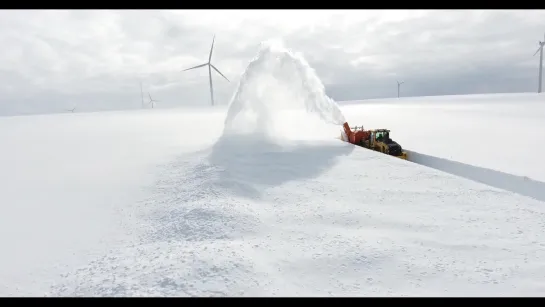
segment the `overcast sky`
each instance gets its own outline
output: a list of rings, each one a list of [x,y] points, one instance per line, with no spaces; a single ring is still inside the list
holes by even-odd
[[[247,10],[235,11],[194,10],[184,11],[136,10],[132,11],[38,10],[0,11],[0,114],[63,111],[75,106],[82,110],[139,108],[141,103],[139,83],[142,79],[145,94],[149,91],[160,107],[210,104],[207,68],[181,72],[186,68],[206,62],[213,35],[216,39],[212,62],[231,82],[213,74],[217,104],[227,104],[248,62],[256,55],[261,41],[273,38],[281,38],[287,47],[302,53],[325,84],[328,95],[336,100],[354,100],[397,96],[396,79],[405,81],[401,88],[403,96],[417,96],[504,92],[531,92],[537,90],[539,56],[532,56],[538,47],[538,41],[544,39],[545,25],[545,11],[534,10],[492,11],[453,10],[449,11],[424,10],[314,11]]]

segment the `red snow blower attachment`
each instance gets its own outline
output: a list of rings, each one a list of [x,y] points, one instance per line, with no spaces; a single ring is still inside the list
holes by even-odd
[[[344,134],[341,134],[341,139],[352,144],[393,156],[407,160],[407,153],[403,151],[401,146],[390,138],[390,130],[386,129],[364,130],[362,125],[361,127],[356,126],[352,130],[346,121],[343,125],[344,130]]]

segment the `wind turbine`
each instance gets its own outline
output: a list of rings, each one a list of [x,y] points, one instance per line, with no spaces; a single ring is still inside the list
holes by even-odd
[[[397,84],[397,88],[398,98],[400,97],[400,88],[401,84],[405,83],[403,82],[405,81],[400,82],[396,80]]]
[[[67,109],[67,111],[74,113],[76,107],[71,108],[73,109]]]
[[[229,82],[231,82],[212,64],[211,63],[211,59],[213,51],[214,43],[215,39],[215,35],[214,35],[209,55],[208,62],[203,64],[199,65],[183,70],[184,71],[185,71],[202,67],[207,66],[208,66],[209,74],[209,83],[210,87],[211,103],[213,107],[214,105],[213,84],[212,79],[212,75],[211,73],[212,69],[213,69],[223,77]]]
[[[542,79],[543,61],[543,48],[545,44],[545,34],[544,36],[544,40],[543,42],[541,41],[538,42],[539,46],[536,52],[535,52],[533,56],[535,56],[539,51],[540,53],[540,61],[539,68],[538,93],[541,93],[542,87]]]
[[[156,100],[153,100],[150,94],[151,93],[148,93],[149,97],[150,100],[148,104],[151,104],[153,109],[154,108],[154,104],[155,106],[154,102],[160,102]]]

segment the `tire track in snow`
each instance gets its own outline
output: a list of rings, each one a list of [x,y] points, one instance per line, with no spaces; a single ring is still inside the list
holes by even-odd
[[[545,183],[531,179],[525,176],[519,176],[490,169],[476,166],[420,153],[413,151],[407,150],[408,156],[408,161],[432,168],[461,177],[497,188],[505,190],[536,199],[545,202]]]

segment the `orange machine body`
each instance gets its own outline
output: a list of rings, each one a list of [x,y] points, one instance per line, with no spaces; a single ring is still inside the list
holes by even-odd
[[[347,137],[348,138],[348,142],[356,145],[360,145],[362,142],[362,140],[367,140],[370,136],[370,132],[368,131],[362,130],[358,130],[352,131],[349,126],[347,122],[346,121],[343,125],[344,130]]]

